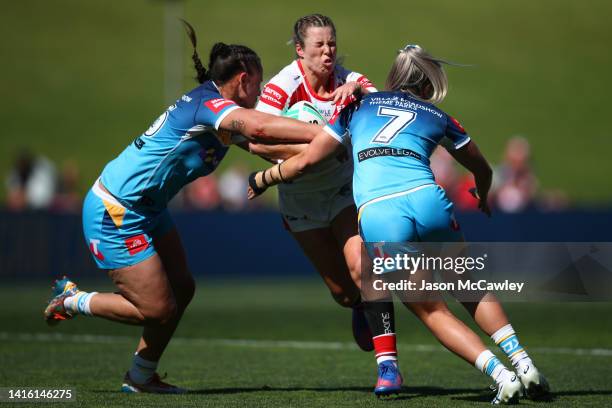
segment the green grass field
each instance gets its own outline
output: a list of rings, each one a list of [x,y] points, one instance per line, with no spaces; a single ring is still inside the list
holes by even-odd
[[[261,54],[267,79],[294,58],[292,48],[285,43],[291,38],[292,23],[301,15],[319,11],[334,18],[338,31],[339,55],[345,55],[346,67],[365,73],[381,88],[396,50],[408,43],[416,43],[449,60],[474,65],[470,68],[448,68],[452,90],[442,107],[459,118],[492,162],[499,162],[506,139],[518,133],[527,137],[532,145],[536,171],[543,189],[564,189],[576,203],[591,204],[612,202],[612,189],[604,188],[612,169],[607,153],[612,148],[607,113],[610,107],[612,54],[608,51],[612,30],[609,20],[612,3],[602,0],[579,2],[568,0],[518,0],[507,2],[482,0],[421,2],[390,1],[377,4],[368,1],[336,2],[317,0],[291,4],[278,0],[270,1],[236,0],[229,2],[184,2],[184,16],[196,26],[200,37],[200,53],[205,57],[214,41],[245,43]],[[81,190],[86,191],[105,164],[138,135],[163,111],[169,102],[164,100],[164,1],[146,0],[120,1],[32,0],[5,3],[0,17],[0,76],[2,82],[0,156],[0,179],[4,179],[19,146],[27,146],[59,163],[73,158],[81,168]],[[183,89],[190,89],[194,84],[187,38],[183,37],[183,58],[176,61],[183,73]],[[231,151],[222,166],[239,162],[254,167],[263,165],[257,158]],[[183,31],[178,22],[174,30]]]
[[[78,402],[67,406],[159,407],[164,406],[285,407],[371,407],[375,406],[450,407],[487,406],[491,397],[487,389],[490,381],[472,367],[440,347],[428,332],[407,311],[398,309],[398,341],[405,388],[399,397],[379,401],[371,394],[376,375],[373,355],[356,350],[350,334],[350,313],[334,305],[319,281],[249,282],[236,280],[219,282],[200,281],[198,291],[160,365],[159,372],[168,372],[168,379],[191,390],[189,394],[181,396],[128,395],[119,392],[122,377],[128,366],[140,329],[91,318],[80,317],[51,329],[43,322],[41,313],[49,284],[3,284],[0,293],[3,303],[0,336],[0,386],[41,387],[75,387]],[[524,405],[576,407],[599,407],[612,405],[612,304],[535,304],[515,303],[507,305],[507,310],[522,342],[548,378],[554,390],[554,401],[550,403],[522,401]],[[103,284],[85,284],[84,289],[111,289]]]

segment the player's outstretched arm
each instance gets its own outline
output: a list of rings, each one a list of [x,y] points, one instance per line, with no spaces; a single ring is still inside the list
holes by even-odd
[[[342,144],[319,127],[320,132],[306,148],[305,150],[285,161],[263,171],[252,173],[249,178],[248,198],[252,199],[261,194],[270,186],[295,179],[308,170],[308,168],[333,154]]]
[[[250,153],[254,154],[269,160],[286,160],[302,152],[307,148],[308,144],[265,144],[252,142],[248,144]]]
[[[464,146],[456,150],[450,150],[449,152],[461,165],[474,174],[476,186],[476,191],[472,193],[479,199],[479,207],[483,212],[489,216],[491,215],[487,200],[488,193],[490,189],[492,180],[492,170],[489,164],[478,148],[475,142],[471,141]]]
[[[314,139],[320,128],[319,126],[302,122],[296,120],[268,114],[250,109],[240,108],[232,111],[221,121],[220,128],[234,132],[238,132],[247,137],[258,141],[270,143],[307,143]]]

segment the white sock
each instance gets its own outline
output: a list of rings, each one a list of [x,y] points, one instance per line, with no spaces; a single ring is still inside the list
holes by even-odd
[[[137,384],[145,384],[151,379],[157,368],[158,362],[146,360],[142,358],[136,353],[135,353],[131,367],[129,370],[129,376],[132,381]]]
[[[64,300],[64,306],[69,313],[74,314],[80,314],[88,316],[92,316],[90,308],[90,304],[92,297],[99,292],[90,292],[78,291],[75,295],[68,297]]]
[[[504,382],[508,376],[512,374],[500,361],[490,350],[484,350],[478,357],[474,365],[478,370],[491,377],[497,384]]]
[[[507,324],[495,332],[491,337],[494,341],[506,355],[510,360],[513,366],[519,368],[529,364],[533,364],[527,353],[521,345],[515,332],[511,324]]]
[[[397,356],[392,356],[384,355],[376,358],[376,363],[379,364],[385,361],[394,361],[397,367]]]

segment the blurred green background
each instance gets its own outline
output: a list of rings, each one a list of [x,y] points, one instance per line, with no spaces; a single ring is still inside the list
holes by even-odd
[[[579,2],[564,0],[517,0],[510,2],[485,0],[420,2],[406,1],[372,2],[368,1],[334,2],[313,1],[290,4],[280,1],[237,0],[230,2],[185,1],[173,7],[195,26],[200,38],[199,50],[204,60],[214,41],[241,43],[253,47],[263,60],[266,79],[292,60],[293,49],[285,43],[290,39],[293,22],[302,15],[318,11],[332,17],[337,25],[339,55],[345,55],[345,66],[366,74],[381,88],[396,50],[407,43],[418,43],[437,56],[474,66],[468,68],[448,67],[451,92],[441,107],[458,118],[493,163],[500,160],[506,139],[519,133],[530,140],[536,171],[543,189],[563,189],[577,205],[600,206],[612,203],[611,164],[607,154],[612,148],[609,125],[606,120],[611,90],[612,55],[610,51],[612,3],[602,0]],[[4,180],[19,147],[26,146],[60,164],[73,158],[81,169],[80,186],[83,193],[107,163],[148,126],[170,102],[164,98],[164,56],[165,32],[179,31],[181,49],[174,68],[179,69],[180,89],[186,90],[194,86],[188,41],[176,19],[169,28],[165,16],[169,6],[162,0],[28,1],[4,2],[0,16],[1,98],[0,178]],[[231,152],[222,167],[237,161],[248,162],[250,167],[262,166],[258,159],[239,152]]]

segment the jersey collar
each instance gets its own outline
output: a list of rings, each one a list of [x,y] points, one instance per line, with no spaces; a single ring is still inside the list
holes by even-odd
[[[296,62],[302,76],[307,89],[311,96],[316,99],[320,101],[327,102],[330,100],[321,97],[314,91],[309,82],[302,65],[301,60],[297,59]],[[334,69],[330,75],[330,77],[326,86],[327,90],[330,92],[336,89],[336,85],[335,78],[336,69],[334,66]]]

